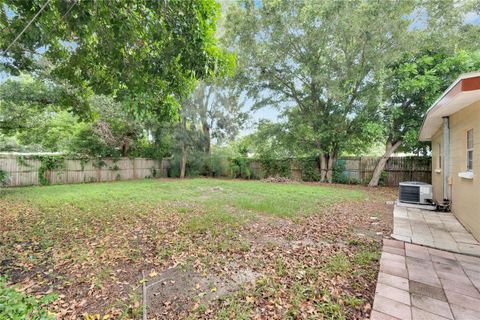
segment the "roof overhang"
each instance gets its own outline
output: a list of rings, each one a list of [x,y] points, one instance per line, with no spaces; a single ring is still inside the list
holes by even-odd
[[[480,72],[474,72],[472,73],[462,74],[435,102],[428,110],[426,114],[420,131],[419,138],[420,141],[430,141],[433,135],[439,130],[442,125],[443,119],[441,118],[447,117],[459,111],[475,102],[480,101]]]

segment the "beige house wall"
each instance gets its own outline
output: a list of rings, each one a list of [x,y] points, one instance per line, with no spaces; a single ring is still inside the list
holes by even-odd
[[[466,228],[478,239],[480,239],[480,101],[479,101],[450,116],[450,171],[452,210],[457,217]],[[461,172],[467,172],[466,152],[467,146],[466,136],[469,129],[473,129],[474,140],[473,163],[473,179],[462,178],[457,175]],[[442,190],[441,174],[436,174],[433,168],[434,185],[438,189]],[[432,143],[434,147],[433,152],[434,157],[438,156],[435,152],[440,138],[437,132],[436,137]],[[434,196],[438,197],[439,194],[437,189]]]
[[[442,148],[442,143],[443,139],[442,138],[443,131],[441,128],[432,138],[431,144],[432,148],[432,176],[433,196],[435,201],[439,202],[443,201],[443,174],[442,165],[444,165],[440,163],[439,151],[440,152]]]

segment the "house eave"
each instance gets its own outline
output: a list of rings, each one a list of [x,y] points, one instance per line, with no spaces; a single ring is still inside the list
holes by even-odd
[[[473,72],[471,73],[463,74],[453,82],[451,86],[437,99],[427,111],[423,121],[419,136],[419,141],[430,141],[435,134],[442,126],[442,119],[451,115],[459,111],[477,101],[480,101],[480,72]]]

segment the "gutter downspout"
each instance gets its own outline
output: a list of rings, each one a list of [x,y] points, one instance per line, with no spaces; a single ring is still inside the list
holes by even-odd
[[[442,163],[443,169],[443,195],[444,201],[450,200],[449,189],[450,164],[450,134],[449,121],[449,117],[443,117],[443,165]]]

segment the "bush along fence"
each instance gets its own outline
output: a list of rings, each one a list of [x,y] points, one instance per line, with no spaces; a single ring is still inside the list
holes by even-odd
[[[320,175],[318,157],[309,157],[293,159],[256,159],[240,157],[232,158],[221,158],[213,156],[200,158],[196,157],[187,161],[187,176],[202,176],[225,177],[249,179],[260,179],[272,176],[279,176],[301,181],[320,181]],[[380,181],[380,185],[387,186],[398,186],[399,182],[406,181],[419,181],[431,183],[431,157],[391,157],[388,161]],[[351,184],[368,184],[372,176],[376,165],[380,158],[376,157],[342,157],[337,160],[333,174],[333,182]],[[168,176],[179,177],[178,161],[172,160]]]
[[[7,186],[15,186],[38,185],[61,184],[93,182],[140,179],[167,176],[169,168],[169,161],[165,160],[157,160],[141,158],[104,158],[100,159],[74,158],[58,155],[0,155],[0,185]]]

